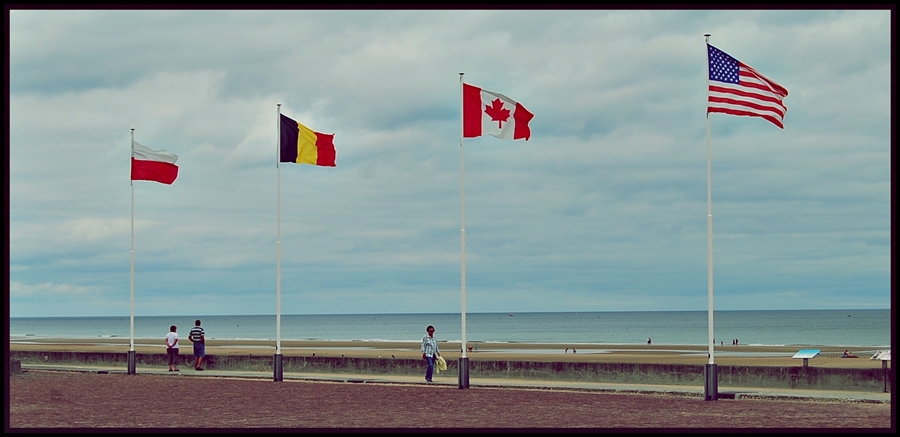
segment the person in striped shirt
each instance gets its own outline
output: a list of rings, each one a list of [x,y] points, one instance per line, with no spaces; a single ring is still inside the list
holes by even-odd
[[[201,367],[205,354],[205,334],[204,330],[201,326],[201,320],[197,319],[195,322],[195,326],[191,329],[188,338],[193,344],[193,351],[195,359],[195,370],[200,371],[205,370]]]

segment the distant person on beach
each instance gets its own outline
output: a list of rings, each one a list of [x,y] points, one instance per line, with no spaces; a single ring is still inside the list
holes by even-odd
[[[434,337],[435,328],[430,324],[426,329],[427,334],[423,338],[421,344],[421,350],[423,358],[427,363],[427,367],[425,379],[428,383],[433,382],[432,378],[434,370],[435,358],[440,356],[437,340]]]
[[[179,371],[178,366],[178,358],[179,352],[177,328],[175,325],[170,326],[170,332],[165,337],[165,341],[167,349],[168,363],[168,371]]]
[[[858,357],[848,350],[845,350],[842,356],[842,358],[858,358]]]
[[[195,322],[195,326],[190,330],[189,339],[193,344],[193,354],[195,358],[195,370],[200,371],[205,370],[201,367],[205,354],[205,332],[201,325],[201,320],[197,319]]]
[[[648,337],[647,344],[651,344],[651,338]]]

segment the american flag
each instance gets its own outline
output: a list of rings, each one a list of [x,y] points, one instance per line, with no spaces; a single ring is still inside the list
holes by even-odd
[[[783,119],[787,109],[781,100],[788,95],[787,89],[765,77],[752,68],[707,43],[708,49],[709,72],[708,113],[714,112],[734,115],[760,117],[769,121],[783,129]]]

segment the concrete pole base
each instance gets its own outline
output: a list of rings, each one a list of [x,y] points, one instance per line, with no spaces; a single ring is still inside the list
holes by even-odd
[[[717,368],[717,364],[707,364],[705,367],[705,383],[704,392],[706,401],[713,401],[718,399]]]
[[[128,352],[127,359],[127,374],[132,375],[136,374],[136,360],[135,351],[132,350]]]
[[[469,389],[469,360],[466,356],[466,358],[459,358],[459,381],[458,388],[463,389]]]
[[[279,382],[283,381],[283,354],[274,354],[274,381]]]

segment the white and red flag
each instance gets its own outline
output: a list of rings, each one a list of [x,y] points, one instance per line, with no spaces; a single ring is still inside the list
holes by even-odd
[[[467,139],[489,134],[501,139],[512,140],[523,139],[528,140],[530,136],[530,129],[528,123],[535,116],[519,103],[502,94],[489,91],[463,83],[463,136]]]
[[[165,184],[172,184],[178,176],[178,166],[174,165],[177,159],[177,155],[164,150],[155,150],[133,141],[132,153],[131,180],[142,180],[153,181]]]

